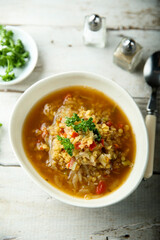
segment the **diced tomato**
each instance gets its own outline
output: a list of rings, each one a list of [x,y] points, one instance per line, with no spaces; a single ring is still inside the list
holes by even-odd
[[[118,124],[118,128],[123,128],[124,124],[120,123]]]
[[[62,119],[62,118],[61,116],[58,120],[57,118],[57,122],[58,124],[61,123]]]
[[[65,137],[63,138],[67,138],[67,134],[64,132],[63,136]]]
[[[66,139],[67,135],[64,130],[64,128],[61,128],[60,130],[60,134],[64,136],[62,137],[65,137]]]
[[[71,168],[72,167],[74,162],[75,162],[75,158],[73,156],[68,164],[68,168]]]
[[[94,151],[93,150],[96,146],[96,144],[93,140],[93,142],[89,147],[90,151]]]
[[[101,143],[103,147],[104,145],[104,139],[101,139]]]
[[[112,121],[110,120],[106,122],[106,125],[110,127],[113,125]]]
[[[100,194],[105,193],[106,189],[106,182],[104,180],[100,180],[97,187],[96,188],[96,194]]]
[[[71,135],[72,138],[74,138],[80,135],[76,132],[73,132]]]
[[[64,134],[65,130],[64,132],[64,128],[61,128],[60,130],[60,134]]]
[[[78,146],[82,143],[78,142],[74,144],[76,150],[77,148],[77,150],[81,148]]]
[[[118,150],[120,147],[118,144],[114,144],[115,149]]]

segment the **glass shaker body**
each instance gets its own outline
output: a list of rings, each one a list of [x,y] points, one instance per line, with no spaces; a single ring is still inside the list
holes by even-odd
[[[125,54],[123,50],[123,45],[126,38],[124,38],[119,44],[116,49],[114,53],[113,58],[114,63],[115,63],[122,68],[128,71],[134,71],[137,66],[140,62],[142,57],[142,46],[140,44],[136,43],[135,53],[131,53]]]
[[[89,23],[90,19],[89,21],[90,16],[86,16],[85,18],[83,34],[83,40],[85,45],[96,47],[103,48],[106,46],[107,35],[106,32],[106,18],[102,17],[101,18],[101,25],[100,29],[96,30],[94,30],[90,29]]]

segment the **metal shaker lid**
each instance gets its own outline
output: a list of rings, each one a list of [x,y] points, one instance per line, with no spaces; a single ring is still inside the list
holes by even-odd
[[[126,55],[131,55],[135,53],[136,49],[136,42],[132,39],[130,38],[126,38],[122,40],[122,52]]]
[[[100,16],[96,14],[93,14],[89,16],[88,20],[88,24],[91,31],[97,31],[101,29],[102,24],[102,20]]]

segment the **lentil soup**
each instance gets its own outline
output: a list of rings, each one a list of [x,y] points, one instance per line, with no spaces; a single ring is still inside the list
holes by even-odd
[[[58,90],[45,97],[34,106],[29,113],[24,123],[22,136],[24,149],[28,158],[34,167],[43,178],[51,184],[61,190],[71,195],[88,199],[97,198],[110,193],[118,188],[125,181],[133,167],[136,149],[135,137],[128,119],[120,107],[103,93],[89,87],[75,86]]]

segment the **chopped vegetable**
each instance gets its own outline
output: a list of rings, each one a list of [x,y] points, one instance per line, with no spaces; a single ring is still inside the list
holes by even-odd
[[[65,138],[58,135],[57,134],[57,139],[60,141],[64,148],[71,157],[73,153],[72,152],[73,148],[74,150],[74,145],[71,143],[69,138]]]
[[[101,194],[105,192],[106,190],[106,182],[102,180],[100,180],[97,187],[96,188],[96,194]]]
[[[48,131],[46,130],[48,129],[44,129],[42,132],[42,137],[43,139],[49,135]]]
[[[110,120],[106,122],[106,125],[110,127],[113,125],[112,121]]]
[[[67,138],[67,134],[64,132],[63,136],[66,138]]]
[[[2,123],[0,123],[0,128],[2,125]]]
[[[69,98],[71,98],[71,94],[67,94],[64,99],[67,100]]]
[[[74,172],[75,171],[77,166],[77,162],[74,162],[71,168]]]
[[[94,131],[93,132],[96,136],[96,138],[95,138],[98,142],[101,141],[101,136],[93,121],[93,118],[91,117],[87,120],[82,119],[75,113],[72,114],[74,115],[70,118],[66,117],[66,121],[65,122],[67,126],[71,126],[76,132],[81,131],[85,132],[89,129],[90,131]],[[77,122],[76,124],[74,123]]]
[[[120,149],[120,146],[119,145],[115,143],[114,146],[116,150]]]
[[[131,166],[131,162],[128,160],[124,161],[122,161],[122,165],[126,167],[127,166]]]
[[[81,131],[86,132],[88,128],[91,132],[95,127],[95,124],[93,122],[93,118],[89,118],[88,120],[81,119],[81,123],[79,123],[79,124],[74,126],[75,131],[78,131],[76,132]]]
[[[59,132],[59,133],[65,137],[66,139],[67,137],[67,135],[64,129],[65,128],[61,128]]]
[[[101,139],[101,143],[103,147],[104,145],[104,139]]]
[[[118,124],[118,128],[122,129],[124,126],[124,124],[120,123]]]
[[[75,145],[75,149],[78,149],[76,150],[80,149],[79,145],[82,143],[79,142],[75,143],[74,147]]]
[[[76,132],[73,132],[71,136],[73,138],[75,138],[80,135]]]
[[[19,38],[15,43],[15,40],[13,38],[14,33],[11,31],[6,30],[4,26],[0,25],[0,66],[5,67],[6,67],[5,73],[7,74],[1,75],[0,76],[3,81],[10,81],[14,79],[16,77],[14,73],[13,74],[13,69],[21,67],[25,65],[29,58],[29,52],[25,50],[24,46],[21,40]]]
[[[93,140],[93,142],[89,147],[90,151],[94,151],[92,150],[97,146],[95,142]]]
[[[60,130],[60,134],[64,134],[65,130],[64,132],[64,128],[61,128]]]
[[[76,122],[82,121],[81,120],[77,114],[75,113],[73,113],[73,116],[71,118],[67,117],[66,116],[66,121],[65,122],[67,126],[72,126],[74,128],[75,125],[73,124]]]
[[[101,140],[101,136],[97,128],[96,127],[93,131],[93,132],[96,136],[95,141],[96,139],[99,143]]]
[[[67,165],[68,168],[72,168],[75,161],[75,157],[72,157],[68,164]]]

